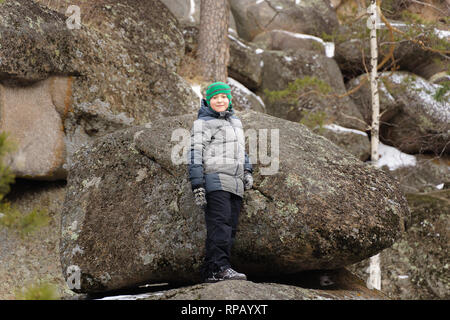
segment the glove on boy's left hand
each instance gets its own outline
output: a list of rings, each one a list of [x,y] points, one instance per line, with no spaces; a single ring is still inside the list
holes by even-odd
[[[207,205],[206,195],[205,190],[203,187],[199,187],[193,190],[195,204],[202,209],[205,209]]]
[[[243,183],[244,181],[244,190],[248,190],[252,188],[253,184],[253,178],[251,173],[247,171],[245,171],[244,176]]]

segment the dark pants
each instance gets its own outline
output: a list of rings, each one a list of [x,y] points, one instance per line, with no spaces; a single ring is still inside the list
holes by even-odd
[[[205,247],[206,251],[205,258],[204,272],[206,275],[210,273],[219,271],[230,266],[230,256],[231,248],[233,244],[237,228],[239,215],[242,202],[242,198],[232,193],[225,191],[213,191],[206,194],[207,206],[205,212],[205,218],[207,230],[207,235]]]

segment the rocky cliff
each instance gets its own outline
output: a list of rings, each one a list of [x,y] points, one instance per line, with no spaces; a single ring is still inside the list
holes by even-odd
[[[197,284],[205,234],[202,215],[194,205],[184,165],[173,160],[183,158],[184,142],[173,139],[174,132],[185,136],[195,118],[203,85],[185,72],[196,68],[189,65],[197,45],[199,1],[121,1],[2,1],[0,5],[0,131],[9,133],[17,148],[4,159],[18,179],[6,199],[23,213],[13,217],[22,223],[5,223],[11,213],[0,213],[0,298],[16,299],[19,291],[40,280],[54,283],[60,296],[68,298],[76,291],[104,295],[113,290],[167,282],[181,287],[147,296],[153,299],[445,299],[450,289],[446,274],[449,169],[448,149],[448,63],[444,53],[430,53],[418,44],[400,38],[394,52],[399,68],[388,66],[380,79],[383,151],[394,149],[399,158],[380,169],[365,161],[370,160],[368,90],[363,86],[351,96],[344,93],[359,84],[365,76],[364,23],[347,24],[346,16],[356,1],[231,1],[229,39],[231,56],[228,70],[239,116],[249,134],[246,145],[268,133],[266,156],[255,153],[255,187],[246,193],[232,262],[249,275],[249,282]],[[446,9],[433,1],[434,13],[425,15],[435,24],[420,25],[390,20],[411,34],[428,35],[424,45],[448,51],[448,25],[439,12]],[[383,293],[365,288],[362,279],[366,278],[367,258],[381,251]],[[33,224],[32,208],[42,208],[44,224],[34,233],[19,230]],[[418,17],[395,14],[392,1],[383,5],[389,19]],[[80,10],[80,25],[68,26],[75,12],[67,10],[71,4]],[[380,45],[390,39],[387,32],[380,31]],[[79,287],[73,280],[74,270],[80,272]],[[395,8],[413,11],[413,6]],[[385,151],[383,161],[393,155]]]

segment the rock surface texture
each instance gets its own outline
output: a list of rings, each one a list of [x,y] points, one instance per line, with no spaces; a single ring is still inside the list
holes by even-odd
[[[163,122],[149,123],[145,126],[134,127],[105,136],[76,152],[68,181],[67,194],[62,215],[61,262],[64,270],[72,264],[81,268],[81,292],[89,292],[110,290],[146,282],[199,282],[199,269],[202,262],[205,233],[203,214],[195,206],[187,175],[186,165],[182,163],[189,141],[176,141],[183,135],[188,137],[195,115],[169,117]],[[267,175],[269,165],[255,163],[254,188],[245,194],[239,229],[235,244],[232,264],[250,275],[280,275],[315,269],[335,269],[364,259],[393,244],[401,234],[409,220],[409,209],[396,181],[382,171],[361,162],[324,138],[314,134],[304,126],[252,111],[239,113],[245,128],[260,134],[266,129],[279,131],[279,159],[273,159],[272,165],[273,174]],[[267,150],[273,150],[276,140],[271,140]]]
[[[64,13],[68,6],[66,2],[59,3],[61,13],[33,1],[19,0],[0,3],[0,26],[2,41],[0,53],[0,93],[1,129],[11,131],[11,135],[17,137],[20,151],[12,161],[21,164],[15,172],[19,177],[38,178],[52,180],[67,177],[67,166],[75,149],[97,137],[127,126],[142,124],[156,118],[192,112],[197,108],[198,100],[190,85],[175,72],[184,51],[184,41],[176,20],[164,5],[155,0],[145,2],[130,0],[93,2],[71,1],[81,6],[82,22],[79,28],[69,28]],[[61,78],[57,87],[49,87],[55,77]],[[24,158],[36,159],[37,169],[27,162]],[[29,118],[13,116],[18,112],[30,114]],[[31,142],[21,136],[39,137]],[[37,154],[36,149],[45,149],[49,152]],[[32,111],[40,113],[39,117],[31,115]],[[35,117],[38,121],[30,126]]]
[[[237,300],[384,300],[389,298],[377,290],[368,290],[364,282],[344,269],[340,269],[332,272],[323,272],[322,275],[310,272],[307,272],[302,276],[311,278],[313,288],[304,287],[299,280],[291,279],[289,285],[283,282],[279,283],[243,281],[227,281],[211,284],[202,284],[174,289],[149,295],[144,299],[149,300],[222,300],[226,299]],[[328,281],[327,285],[321,285],[324,281]]]

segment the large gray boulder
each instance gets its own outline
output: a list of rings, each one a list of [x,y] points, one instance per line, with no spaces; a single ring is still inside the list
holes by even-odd
[[[411,226],[408,230],[393,246],[382,251],[380,255],[382,270],[381,277],[382,281],[381,286],[381,291],[393,299],[410,300],[448,300],[450,296],[450,283],[448,273],[448,263],[449,249],[448,251],[450,221],[449,217],[450,209],[450,189],[424,193],[410,193],[406,194],[411,213]],[[365,260],[350,267],[352,271],[362,277],[368,276],[364,273],[370,261]]]
[[[399,181],[401,187],[405,194],[408,193],[412,193],[433,192],[442,189],[446,184],[450,184],[450,157],[445,155],[438,157],[428,154],[418,155],[413,156],[415,160],[415,165],[407,165],[396,168],[385,169]]]
[[[0,49],[0,130],[9,132],[18,145],[18,151],[11,155],[14,172],[19,177],[52,180],[65,178],[72,154],[80,146],[100,136],[131,125],[141,124],[157,118],[195,111],[198,106],[198,99],[188,83],[174,72],[184,52],[184,41],[175,19],[164,5],[157,0],[145,2],[131,0],[94,2],[76,1],[58,2],[58,7],[48,8],[32,1],[19,0],[2,2],[0,6],[2,45]],[[65,14],[70,3],[81,7],[82,18],[80,28],[69,28]],[[174,102],[166,105],[166,101]]]
[[[236,80],[229,77],[227,80],[227,84],[230,85],[233,95],[233,109],[241,111],[250,109],[254,111],[261,112],[265,113],[265,107],[264,103],[260,97],[256,95]]]
[[[189,130],[196,116],[189,114],[122,130],[100,138],[90,145],[79,149],[75,155],[68,179],[67,192],[62,216],[60,253],[64,277],[71,278],[74,265],[80,273],[80,293],[110,290],[148,282],[199,282],[206,233],[203,214],[194,203],[185,165],[186,151],[181,146],[190,144],[188,139],[180,143],[180,136],[189,137]],[[263,135],[265,130],[279,134],[279,158],[274,157],[277,153],[275,135],[267,147],[273,158],[269,163],[263,159],[254,165],[254,188],[245,194],[238,233],[234,247],[232,264],[249,275],[284,275],[312,269],[335,269],[367,258],[394,243],[405,229],[409,219],[409,210],[397,183],[382,171],[360,161],[322,137],[314,134],[302,125],[252,111],[239,113],[246,130],[253,135]],[[250,157],[258,158],[250,152]]]
[[[261,32],[277,29],[320,36],[324,32],[331,34],[332,30],[338,26],[338,20],[335,12],[331,7],[329,1],[325,0],[302,0],[297,3],[289,0],[268,0],[264,1],[244,0],[231,0],[230,4],[236,23],[237,31],[240,37],[248,41],[250,41]]]
[[[398,70],[404,70],[420,76],[425,79],[430,80],[437,75],[448,71],[450,65],[447,58],[441,53],[425,49],[423,47],[436,48],[438,41],[437,37],[441,38],[440,45],[444,46],[443,51],[448,50],[448,44],[445,46],[445,41],[450,39],[440,34],[444,31],[428,26],[428,27],[391,20],[390,23],[396,28],[408,34],[409,36],[394,32],[394,43],[387,29],[383,22],[377,37],[378,46],[381,48],[378,53],[379,62],[383,61],[389,54],[392,46],[395,59],[395,65]],[[365,72],[370,63],[370,37],[368,36],[367,19],[363,19],[346,24],[342,24],[334,30],[332,37],[336,47],[336,60],[340,68],[345,75],[350,78]],[[408,40],[408,37],[421,41],[425,47]]]
[[[180,24],[187,26],[199,25],[200,20],[200,10],[201,0],[161,0],[162,4],[163,2],[176,18]]]
[[[267,50],[261,54],[263,63],[262,74],[262,82],[259,90],[265,103],[267,112],[271,115],[292,121],[299,122],[304,116],[304,112],[315,113],[323,112],[326,116],[325,122],[338,124],[344,127],[365,131],[367,126],[358,108],[350,97],[346,95],[346,90],[341,72],[334,59],[328,57],[323,54],[312,51],[298,49],[294,51],[279,51]],[[284,98],[278,95],[272,100],[266,91],[280,91],[285,90],[293,83],[298,79],[310,79],[303,88],[299,86],[296,92],[292,92]],[[323,90],[321,86],[315,85],[314,81],[318,81],[330,91]]]
[[[285,51],[290,49],[295,50],[300,49],[318,52],[326,55],[329,57],[334,57],[334,43],[327,43],[321,38],[305,34],[291,32],[284,30],[273,30],[264,32],[255,37],[252,42],[268,50],[278,50]]]
[[[380,134],[381,140],[385,143],[396,147],[406,153],[412,154],[430,152],[437,154],[450,153],[448,142],[450,138],[450,93],[446,91],[443,85],[431,83],[421,77],[408,72],[386,72],[380,74],[380,109],[382,114],[381,119]],[[360,109],[366,122],[371,123],[371,100],[369,85],[367,81],[362,87],[351,96]],[[361,82],[363,75],[349,82],[348,86],[349,90],[356,86]]]
[[[328,139],[335,144],[340,147],[347,151],[362,161],[367,161],[370,157],[370,141],[367,134],[361,131],[344,128],[334,124],[329,124],[319,128],[315,128],[313,131]]]
[[[266,113],[281,118],[297,122],[303,120],[306,111],[312,114],[324,114],[324,122],[337,124],[362,131],[368,130],[368,123],[364,121],[360,111],[353,101],[347,96],[342,74],[333,57],[333,47],[331,43],[327,43],[318,37],[281,30],[274,30],[264,33],[257,37],[253,43],[244,40],[233,33],[229,33],[230,45],[230,60],[228,68],[229,74],[248,88],[256,92],[264,101]],[[289,97],[270,99],[270,91],[281,91],[285,90],[298,79],[308,79],[317,80],[329,88],[331,92],[321,92],[312,84],[308,84],[287,96]]]
[[[230,57],[228,65],[228,72],[230,76],[243,84],[249,89],[254,90],[260,86],[262,82],[262,68],[263,70],[262,54],[263,50],[255,44],[247,42],[239,37],[236,33],[230,32],[228,35],[230,47]]]
[[[66,19],[75,12],[68,9],[72,6],[80,7],[80,21],[82,25],[99,32],[107,39],[119,44],[121,48],[126,48],[129,54],[143,56],[156,62],[170,71],[175,72],[184,54],[184,40],[179,28],[179,23],[175,17],[160,0],[148,0],[144,1],[136,0],[104,0],[100,1],[68,0],[56,1],[36,0],[39,4],[66,16],[65,21],[70,24],[71,19]],[[115,59],[125,63],[125,58],[121,56],[114,56]],[[128,66],[128,69],[139,68],[139,64],[134,66]],[[95,45],[102,47],[102,40]],[[102,50],[97,53],[103,54]]]
[[[5,156],[5,162],[16,176],[36,179],[53,180],[65,178],[67,172],[62,168],[66,158],[66,151],[65,136],[62,121],[68,111],[65,107],[67,94],[70,94],[71,86],[70,77],[53,77],[25,86],[10,85],[0,83],[0,131],[9,133],[8,140],[16,146],[13,152]]]
[[[26,216],[27,223],[21,223],[17,221],[11,225],[0,223],[0,300],[7,300],[19,299],[20,293],[24,290],[36,285],[39,281],[57,286],[56,295],[69,297],[74,294],[67,286],[62,274],[61,269],[59,250],[61,214],[66,191],[64,181],[31,181],[19,178],[11,187],[11,192],[2,200],[8,202],[13,208],[22,214],[22,222]],[[36,215],[30,214],[34,209],[44,213],[41,217],[40,221],[36,219]],[[1,213],[0,219],[5,218]]]
[[[378,290],[369,290],[363,281],[345,269],[340,269],[329,272],[305,272],[300,274],[296,274],[295,278],[282,280],[277,283],[271,282],[267,279],[263,282],[241,281],[227,281],[211,284],[200,284],[153,293],[146,294],[144,300],[384,300],[389,298]],[[260,307],[260,312],[263,313],[263,307]],[[269,309],[265,311],[268,313]]]

